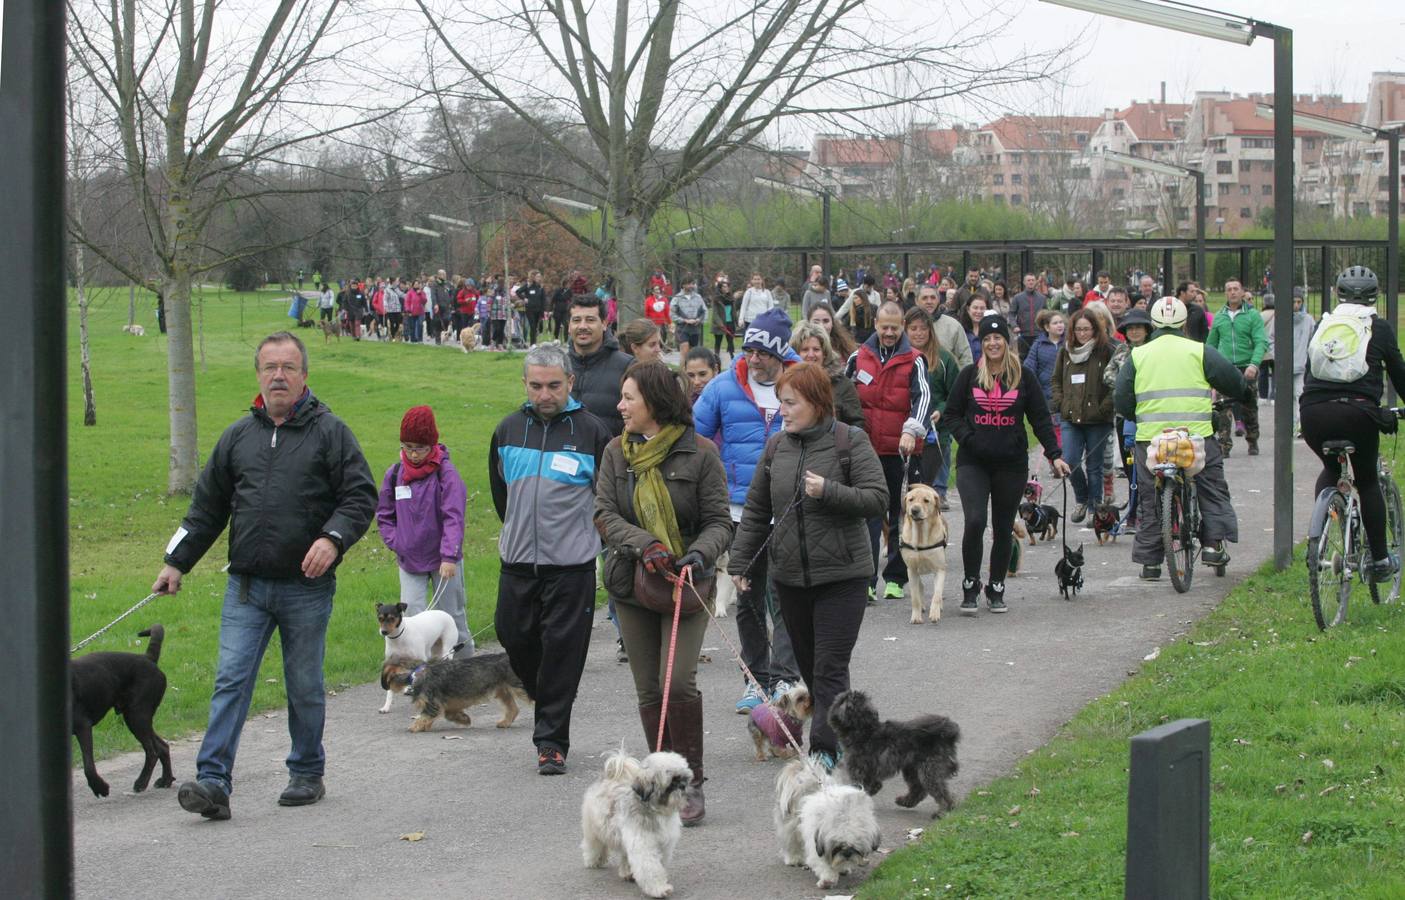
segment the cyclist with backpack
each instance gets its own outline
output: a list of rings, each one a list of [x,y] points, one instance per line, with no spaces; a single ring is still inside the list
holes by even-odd
[[[1132,559],[1142,564],[1141,579],[1158,581],[1165,552],[1153,476],[1147,462],[1148,443],[1165,429],[1181,428],[1204,441],[1205,467],[1194,477],[1202,518],[1202,561],[1209,566],[1224,566],[1230,560],[1224,542],[1238,543],[1237,519],[1226,482],[1221,447],[1214,439],[1212,390],[1244,403],[1253,403],[1257,393],[1238,368],[1208,343],[1202,344],[1184,335],[1188,312],[1184,303],[1172,297],[1163,297],[1153,303],[1149,316],[1155,329],[1145,343],[1133,349],[1118,373],[1114,404],[1116,412],[1136,424],[1135,462],[1138,485],[1138,529],[1135,536]]]
[[[1385,319],[1377,317],[1374,305],[1379,289],[1377,275],[1363,266],[1352,266],[1338,275],[1336,282],[1337,308],[1325,313],[1308,346],[1308,369],[1299,408],[1303,439],[1325,464],[1314,489],[1318,494],[1336,484],[1340,474],[1337,456],[1322,452],[1325,440],[1349,440],[1356,447],[1351,460],[1373,562],[1369,574],[1374,582],[1389,581],[1400,568],[1400,560],[1387,553],[1385,502],[1376,477],[1380,433],[1395,433],[1398,421],[1380,406],[1386,374],[1399,395],[1405,395],[1405,364],[1393,328]]]

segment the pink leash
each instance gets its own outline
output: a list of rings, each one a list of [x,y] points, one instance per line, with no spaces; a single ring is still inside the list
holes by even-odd
[[[658,732],[655,747],[657,751],[662,751],[667,721],[667,715],[676,651],[676,642],[681,610],[684,583],[692,586],[691,566],[684,568],[680,575],[664,574],[674,585],[673,595],[674,607],[664,684]]]

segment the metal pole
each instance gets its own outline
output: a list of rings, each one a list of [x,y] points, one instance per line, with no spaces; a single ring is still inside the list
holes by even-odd
[[[1174,271],[1174,250],[1168,247],[1163,250],[1163,255],[1162,266],[1163,270],[1162,289],[1162,295],[1167,296],[1174,295],[1174,289],[1176,282]]]
[[[966,274],[971,270],[972,256],[970,250],[963,250],[961,256],[961,262],[962,270],[959,276],[953,279],[960,286],[965,284],[965,280]]]
[[[831,267],[831,193],[826,189],[822,194],[822,219],[823,241],[823,256],[822,261],[824,272],[830,279],[834,277]]]
[[[0,196],[6,197],[7,215],[0,217],[0,269],[19,287],[11,301],[11,324],[0,335],[0,483],[5,485],[0,540],[7,557],[3,609],[10,646],[0,659],[0,680],[8,689],[0,714],[0,792],[7,806],[0,824],[0,884],[7,896],[58,898],[73,895],[68,663],[69,617],[66,408],[66,311],[54,316],[50,298],[66,296],[63,219],[64,153],[65,4],[39,0],[5,0],[0,90],[0,133],[5,134],[5,165],[0,167]]]
[[[905,251],[902,255],[902,262],[903,278],[913,277],[910,267],[910,254]]]
[[[1293,62],[1293,36],[1291,28],[1275,27],[1274,32],[1274,162],[1275,225],[1273,253],[1274,286],[1282,309],[1287,305],[1282,298],[1291,298],[1294,245],[1294,223]],[[1274,558],[1276,570],[1282,571],[1291,564],[1292,548],[1296,533],[1293,516],[1293,455],[1294,403],[1281,401],[1293,397],[1292,366],[1285,365],[1274,368],[1274,386],[1280,401],[1274,404]],[[1292,315],[1276,315],[1274,322],[1276,354],[1282,360],[1294,359]]]
[[[1243,287],[1247,289],[1252,289],[1253,285],[1249,277],[1250,249],[1246,246],[1241,246],[1239,250],[1239,268],[1238,279]]]
[[[1331,260],[1330,255],[1330,247],[1324,242],[1320,250],[1320,271],[1322,302],[1319,315],[1330,312],[1332,304],[1331,291],[1332,281],[1330,271]]]
[[[1391,328],[1399,332],[1399,261],[1401,189],[1400,159],[1401,129],[1398,127],[1388,133],[1389,175],[1388,201],[1389,207],[1386,258],[1386,287],[1388,316]]]
[[[1104,269],[1104,254],[1102,250],[1095,248],[1092,252],[1092,270],[1090,274],[1090,279],[1096,283],[1097,274]]]
[[[1196,243],[1194,261],[1194,279],[1200,282],[1203,287],[1208,280],[1208,275],[1206,255],[1206,235],[1207,209],[1205,201],[1205,176],[1203,171],[1197,170],[1192,170],[1197,199],[1195,228],[1196,232]]]

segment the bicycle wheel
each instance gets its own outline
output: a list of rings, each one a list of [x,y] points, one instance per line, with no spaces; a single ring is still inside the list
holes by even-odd
[[[1187,489],[1184,481],[1165,484],[1161,492],[1160,507],[1163,545],[1167,566],[1172,584],[1177,592],[1184,593],[1190,589],[1193,572],[1195,549],[1195,539],[1186,502]]]
[[[1345,621],[1351,586],[1351,562],[1348,558],[1347,505],[1345,497],[1338,491],[1333,491],[1318,502],[1327,504],[1322,533],[1308,543],[1307,558],[1310,597],[1314,616],[1319,628],[1324,630]],[[1320,517],[1314,512],[1314,520]]]
[[[1398,487],[1388,472],[1383,472],[1380,484],[1385,501],[1386,515],[1386,530],[1387,552],[1396,559],[1401,559],[1402,548],[1405,544],[1405,518],[1402,514],[1401,495]],[[1371,592],[1373,603],[1391,603],[1398,599],[1401,592],[1403,571],[1397,571],[1389,584],[1371,584]],[[1381,588],[1387,588],[1383,597]]]

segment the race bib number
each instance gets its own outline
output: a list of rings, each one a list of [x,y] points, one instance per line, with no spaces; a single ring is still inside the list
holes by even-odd
[[[1071,374],[1071,383],[1076,385],[1085,383],[1086,379],[1086,375],[1083,373],[1078,373],[1074,374]]]
[[[397,485],[395,489],[395,498],[397,501],[402,500],[409,500],[412,496],[412,488],[408,485]]]
[[[873,383],[874,378],[869,372],[861,370],[857,372],[856,378],[861,384],[866,385]]]
[[[559,454],[553,456],[550,468],[554,471],[560,472],[569,476],[575,476],[579,470],[579,461],[571,457]]]

